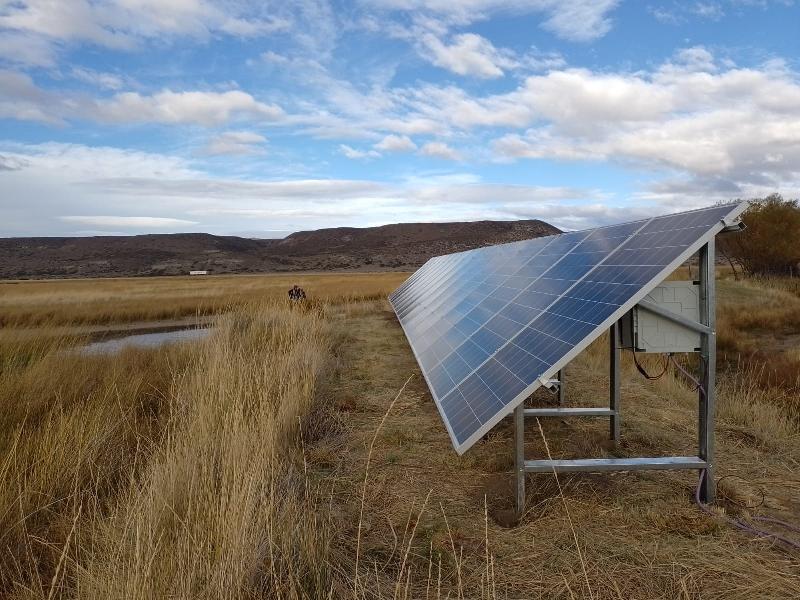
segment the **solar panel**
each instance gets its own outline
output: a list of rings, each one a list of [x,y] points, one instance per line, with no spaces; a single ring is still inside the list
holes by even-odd
[[[388,297],[402,326],[457,451],[460,455],[624,314],[746,208],[746,203],[723,205],[617,225],[498,245],[432,258]]]

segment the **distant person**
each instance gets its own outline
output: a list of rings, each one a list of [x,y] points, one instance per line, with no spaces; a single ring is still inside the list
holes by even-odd
[[[297,302],[305,299],[306,297],[305,291],[296,284],[289,290],[288,294],[290,301]]]

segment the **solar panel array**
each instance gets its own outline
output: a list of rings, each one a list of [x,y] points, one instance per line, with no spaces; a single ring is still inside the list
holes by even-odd
[[[745,208],[746,204],[726,205],[589,230],[554,235],[432,258],[391,294],[390,300],[421,368],[457,452],[463,452],[577,354],[725,226],[723,222],[737,217]]]

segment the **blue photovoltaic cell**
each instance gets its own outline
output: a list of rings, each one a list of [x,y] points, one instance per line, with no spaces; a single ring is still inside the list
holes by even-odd
[[[390,295],[391,303],[406,334],[456,448],[461,453],[536,388],[540,381],[562,366],[568,354],[584,347],[660,282],[673,269],[723,228],[722,221],[738,216],[746,205],[727,205],[595,229],[488,247],[432,258]]]

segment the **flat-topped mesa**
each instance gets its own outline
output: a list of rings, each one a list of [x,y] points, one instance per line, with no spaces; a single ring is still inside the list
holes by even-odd
[[[0,238],[0,279],[24,278],[183,275],[193,271],[206,271],[210,274],[344,270],[414,270],[432,256],[557,233],[558,229],[539,220],[495,221],[397,224],[363,228],[337,228],[298,232],[281,239],[261,239],[200,233],[157,234],[131,236]]]

